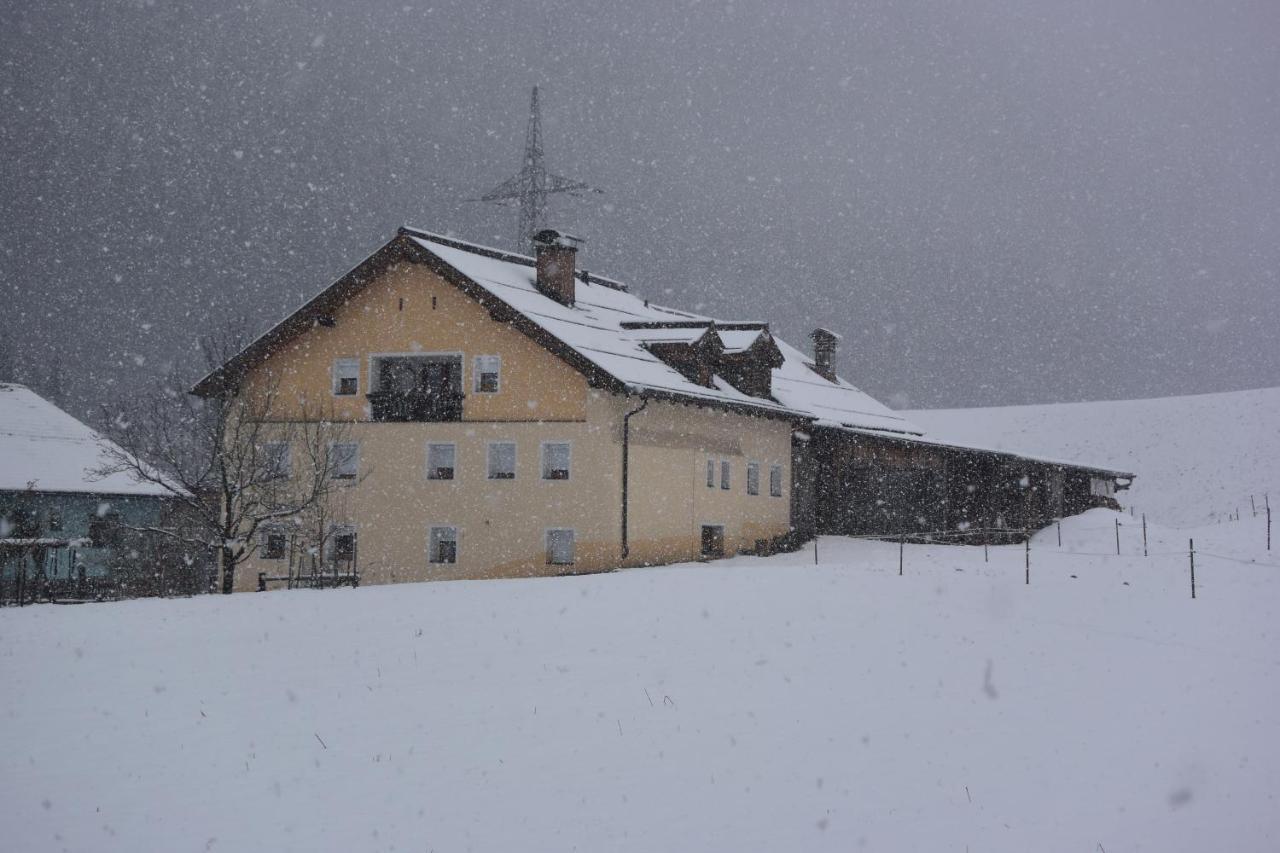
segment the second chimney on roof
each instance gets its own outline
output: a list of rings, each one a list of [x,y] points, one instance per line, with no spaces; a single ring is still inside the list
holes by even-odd
[[[836,382],[837,380],[833,365],[834,357],[837,351],[841,336],[824,328],[816,328],[810,336],[814,343],[814,368],[817,373],[829,381]]]
[[[544,229],[533,236],[536,258],[536,286],[540,292],[562,304],[572,306],[575,301],[575,268],[578,239],[551,229]]]

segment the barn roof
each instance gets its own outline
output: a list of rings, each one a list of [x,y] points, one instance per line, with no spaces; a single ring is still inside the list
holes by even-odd
[[[14,383],[0,383],[0,491],[24,491],[29,488],[36,492],[73,493],[150,496],[171,496],[171,492],[155,484],[138,481],[125,472],[98,478],[91,473],[106,462],[99,434],[25,386]]]

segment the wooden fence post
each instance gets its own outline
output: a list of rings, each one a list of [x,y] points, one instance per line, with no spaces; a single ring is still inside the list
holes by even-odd
[[[1194,571],[1195,567],[1194,554],[1195,556],[1194,545],[1194,539],[1189,539],[1189,546],[1190,573],[1191,585],[1191,595],[1192,599],[1196,599],[1196,592],[1195,575]]]
[[[1116,554],[1119,555],[1121,554],[1120,542],[1120,523],[1118,519],[1116,519],[1115,524]]]
[[[905,539],[905,534],[900,534],[899,575],[903,576],[904,549]]]
[[[1147,527],[1145,512],[1142,516],[1143,549],[1144,557],[1148,557],[1148,550]]]
[[[1025,541],[1025,584],[1029,586],[1029,571],[1030,549],[1030,537],[1028,535]]]

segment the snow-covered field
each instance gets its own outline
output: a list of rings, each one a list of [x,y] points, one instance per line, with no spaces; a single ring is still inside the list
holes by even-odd
[[[981,548],[906,545],[900,577],[897,545],[824,537],[814,551],[576,578],[451,583],[0,610],[0,849],[20,851],[441,851],[1133,851],[1280,850],[1280,550],[1265,551],[1264,521],[1245,510],[1243,520],[1187,530],[1151,525],[1145,558],[1139,524],[1130,515],[1094,510],[1034,538],[1028,586],[1023,547]],[[1223,465],[1274,485],[1275,454],[1208,440],[1249,415],[1258,391],[1192,443],[1196,429],[1173,418],[1142,441],[1122,430],[1112,432],[1146,482],[1230,484]],[[1154,487],[1146,499],[1179,519],[1193,514],[1202,499],[1186,488],[1163,497]],[[1196,538],[1198,598],[1191,600],[1187,538]]]
[[[1261,523],[1252,518],[1197,530],[1199,598],[1191,601],[1185,531],[1153,530],[1146,560],[1135,526],[1122,530],[1123,557],[1114,556],[1114,513],[1098,510],[1064,523],[1062,550],[1052,529],[1035,539],[1028,587],[1022,547],[974,548],[907,546],[901,577],[896,545],[824,538],[815,567],[812,552],[576,578],[439,584],[0,611],[3,744],[0,754],[0,810],[10,850],[635,850],[949,850],[1066,851],[1275,850],[1280,844],[1280,664],[1275,613],[1280,600],[1280,554],[1263,552]]]
[[[1280,387],[1235,392],[1151,399],[950,410],[922,410],[903,413],[936,438],[1116,468],[1139,474],[1131,490],[1118,495],[1122,504],[1169,524],[1192,525],[1250,510],[1250,495],[1260,501],[1265,492],[1280,493],[1280,391]]]

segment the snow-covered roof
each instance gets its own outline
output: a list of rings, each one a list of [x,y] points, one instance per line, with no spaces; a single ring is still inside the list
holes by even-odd
[[[1096,458],[1088,462],[1069,461],[1066,457],[1082,450],[1090,456],[1096,448],[1076,448],[1068,438],[1078,430],[1072,425],[1064,425],[1060,416],[1041,416],[1041,422],[1032,430],[1025,428],[1025,413],[1045,409],[1054,410],[1052,406],[1044,407],[1024,406],[942,410],[917,410],[909,414],[926,426],[925,438],[928,443],[1006,455],[1043,463],[1076,468],[1129,478],[1136,476],[1117,465],[1102,462]]]
[[[611,280],[577,280],[574,306],[565,306],[536,290],[534,260],[421,231],[404,229],[415,243],[507,304],[611,376],[637,392],[652,390],[705,400],[793,414],[835,425],[867,427],[907,433],[920,431],[904,418],[842,379],[834,383],[817,374],[803,354],[774,337],[785,361],[773,371],[773,400],[747,395],[718,377],[713,380],[714,389],[695,384],[658,357],[645,345],[652,343],[690,343],[699,339],[713,323],[728,352],[746,351],[768,327],[762,322],[723,321],[650,303]]]
[[[919,435],[922,431],[903,415],[894,411],[838,376],[834,383],[822,377],[812,368],[810,359],[780,339],[773,339],[785,358],[784,364],[773,371],[772,382],[773,396],[788,407],[808,412],[820,426],[876,429],[898,434]]]
[[[0,383],[0,491],[23,491],[29,488],[41,492],[169,496],[169,492],[157,485],[139,481],[124,472],[101,478],[94,478],[91,472],[105,462],[98,433],[26,387],[15,383]]]
[[[725,381],[714,381],[711,388],[692,382],[653,353],[645,344],[649,342],[689,342],[702,336],[706,328],[677,328],[627,329],[624,324],[649,322],[698,321],[711,324],[711,318],[650,304],[616,285],[585,281],[578,273],[574,305],[564,305],[536,289],[534,259],[463,243],[426,232],[408,231],[414,242],[503,302],[588,361],[635,392],[653,391],[784,414],[799,414],[774,401],[743,393]]]

